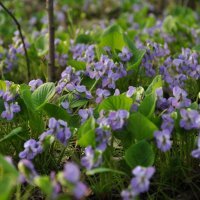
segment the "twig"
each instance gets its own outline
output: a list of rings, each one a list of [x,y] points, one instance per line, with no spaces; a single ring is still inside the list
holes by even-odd
[[[27,75],[29,81],[30,79],[30,63],[27,50],[25,45],[24,38],[24,37],[22,33],[21,26],[17,19],[16,18],[12,13],[12,12],[8,10],[2,2],[0,2],[0,5],[8,15],[12,18],[16,25],[18,29],[20,36],[23,46],[23,47],[25,54],[26,61],[27,67]]]
[[[54,33],[55,31],[54,22],[54,11],[53,0],[46,0],[46,4],[48,15],[49,32],[49,54],[48,71],[48,81],[54,81],[55,73],[55,48],[54,41],[55,37]]]

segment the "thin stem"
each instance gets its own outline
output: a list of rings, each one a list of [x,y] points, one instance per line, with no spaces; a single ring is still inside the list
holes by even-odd
[[[30,79],[30,61],[29,59],[27,50],[25,45],[24,38],[23,34],[22,33],[21,26],[17,19],[16,18],[12,13],[12,12],[8,10],[2,2],[0,2],[0,5],[8,15],[12,18],[16,25],[18,29],[20,36],[22,42],[25,55],[26,62],[27,66],[27,76],[29,81]]]
[[[48,71],[48,81],[54,81],[55,75],[55,44],[54,46],[55,35],[54,18],[54,5],[53,7],[54,1],[52,0],[46,0],[46,4],[48,15],[49,32],[49,54]]]
[[[95,80],[94,84],[92,86],[89,91],[91,92],[94,88],[98,82],[100,80]]]

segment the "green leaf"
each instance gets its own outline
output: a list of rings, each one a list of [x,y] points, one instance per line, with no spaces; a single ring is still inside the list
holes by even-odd
[[[1,80],[0,81],[0,90],[6,91],[6,85],[5,81]]]
[[[113,169],[107,168],[106,168],[100,167],[102,168],[97,168],[90,170],[85,173],[88,175],[95,175],[96,174],[109,172],[118,174],[123,175],[127,175],[127,174],[121,171]]]
[[[50,82],[46,83],[40,86],[33,92],[31,97],[32,99],[32,101],[36,109],[39,109],[40,108],[52,98],[55,93],[55,84]]]
[[[37,104],[32,101],[34,101],[33,94],[31,94],[30,87],[28,85],[24,84],[23,83],[20,87],[20,96],[24,102],[28,110],[29,122],[30,127],[32,132],[37,134],[42,133],[42,132],[44,129],[44,121],[43,121],[41,116],[40,115],[36,110],[36,106]],[[37,90],[36,88],[35,92]],[[35,98],[37,97],[36,95]]]
[[[130,167],[133,168],[139,165],[145,167],[147,167],[153,165],[155,157],[154,151],[153,150],[151,146],[147,141],[143,140],[137,143],[132,145],[126,150],[125,155],[125,160]]]
[[[20,96],[24,102],[28,110],[34,112],[35,108],[31,97],[32,93],[31,95],[30,87],[28,85],[24,84],[23,84],[21,85],[20,86],[20,91],[19,89]]]
[[[162,87],[162,80],[160,75],[158,76],[156,76],[150,85],[147,89],[145,93],[145,97],[141,103],[138,109],[141,113],[149,118],[151,118],[151,117],[155,110],[157,98],[156,91],[157,88]]]
[[[10,197],[11,193],[16,185],[18,177],[18,175],[19,175],[17,171],[14,167],[13,165],[6,161],[2,155],[0,155],[0,199],[2,200],[6,200],[10,199]]]
[[[136,72],[138,68],[146,51],[137,49],[135,45],[128,37],[128,36],[123,33],[123,31],[119,25],[113,24],[115,25],[112,25],[106,29],[101,37],[100,44],[99,43],[100,50],[100,52],[103,47],[107,46],[112,47],[110,48],[114,51],[116,49],[121,51],[123,47],[127,46],[129,48],[133,55],[129,65],[128,66],[128,70],[134,69]]]
[[[75,42],[76,44],[81,43],[87,44],[92,42],[93,40],[91,36],[87,34],[88,35],[84,34],[79,34],[81,35],[77,35],[79,36],[77,37]]]
[[[149,86],[145,92],[145,95],[149,95],[155,92],[157,88],[162,87],[162,79],[161,75],[157,75],[153,80],[151,84]]]
[[[176,17],[174,17],[170,15],[168,16],[167,16],[163,22],[163,27],[162,27],[164,31],[164,32],[171,33],[177,32],[178,29],[177,24],[179,23]]]
[[[146,96],[142,102],[141,103],[138,109],[141,113],[149,118],[151,118],[151,117],[155,110],[157,98],[157,95],[155,93],[151,93],[153,94]]]
[[[146,50],[141,50],[137,49],[135,45],[132,40],[129,39],[127,35],[124,35],[124,39],[126,43],[126,47],[127,45],[128,47],[132,53],[133,55],[129,63],[128,64],[128,68],[126,69],[131,70],[135,70],[136,73],[138,70],[138,68],[143,58],[145,53],[146,53]]]
[[[200,45],[196,45],[198,46],[195,46],[191,49],[197,52],[200,52]]]
[[[17,136],[21,133],[22,133],[23,130],[22,127],[17,127],[19,128],[16,128],[13,130],[7,135],[1,139],[0,138],[0,143],[3,142],[4,142],[9,139],[9,140],[16,136]]]
[[[37,134],[37,135],[40,134],[44,131],[45,125],[44,121],[41,115],[39,114],[41,113],[35,112],[29,112],[29,125],[31,129],[32,133]]]
[[[114,132],[114,136],[121,141],[121,143],[123,147],[123,149],[126,149],[133,143],[134,139],[133,135],[126,129],[126,128],[125,126],[122,130],[118,130]]]
[[[70,107],[73,108],[84,106],[86,103],[87,105],[88,100],[83,99],[81,100],[77,100],[70,103]]]
[[[48,52],[48,36],[46,35],[42,35],[36,39],[34,43],[35,44],[35,48],[37,49],[38,56],[42,56]]]
[[[36,185],[37,186],[49,197],[51,197],[53,190],[53,189],[50,178],[49,176],[37,176],[34,180],[34,182]]]
[[[95,147],[95,119],[92,117],[91,117],[81,125],[79,129],[77,135],[78,133],[78,144],[83,147],[86,147],[90,145],[94,147]]]
[[[73,60],[69,60],[68,63],[68,65],[70,65],[77,70],[85,70],[86,68],[86,62]]]
[[[46,103],[43,107],[43,110],[46,112],[49,117],[53,117],[57,119],[61,119],[65,121],[69,121],[70,120],[70,116],[65,109],[62,108],[54,104],[47,103],[47,105]]]
[[[152,139],[153,137],[154,131],[158,130],[157,126],[151,121],[149,119],[139,112],[138,112],[131,114],[131,115],[128,120],[128,125],[127,127],[129,132],[132,133],[134,138],[138,140],[147,139]]]
[[[122,50],[123,47],[127,45],[126,44],[124,40],[123,33],[123,32],[120,26],[119,26],[115,24],[113,25],[112,25],[106,29],[101,37],[99,46],[102,48],[106,46],[108,46],[112,48],[112,50],[119,49],[117,50]]]
[[[103,100],[100,104],[98,108],[98,111],[105,110],[105,111],[114,110],[124,109],[125,110],[130,111],[131,105],[132,107],[133,100],[131,98],[127,97],[124,95],[120,95],[118,96],[114,96],[108,97],[108,98]]]

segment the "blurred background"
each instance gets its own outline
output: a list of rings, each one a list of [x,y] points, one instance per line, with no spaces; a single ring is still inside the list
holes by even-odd
[[[140,9],[148,6],[148,11],[158,17],[163,14],[164,11],[172,9],[178,6],[182,7],[186,7],[190,9],[195,10],[199,13],[200,11],[200,0],[75,0],[55,0],[55,19],[59,26],[66,28],[68,23],[80,23],[86,26],[88,26],[88,21],[92,21],[89,24],[94,23],[94,21],[104,19],[111,19],[118,18],[121,13],[128,12],[134,12],[135,9]],[[37,30],[41,30],[43,26],[47,21],[45,6],[45,0],[2,0],[2,4],[3,3],[13,12],[16,17],[22,24],[23,30],[28,31],[33,30],[32,26],[34,26]],[[16,27],[12,27],[12,21],[0,7],[0,38],[8,39],[9,39]],[[84,24],[85,20],[87,22]],[[7,36],[5,38],[5,33]]]
[[[149,41],[151,41],[163,44],[167,43],[172,53],[177,53],[182,48],[193,48],[200,51],[200,0],[75,0],[54,0],[55,16],[55,39],[56,46],[57,66],[66,67],[66,61],[73,43],[97,44],[104,29],[114,23],[118,24],[128,36],[131,40],[135,41],[137,47],[140,48],[142,43],[144,45]],[[20,23],[25,39],[32,67],[31,71],[32,77],[39,77],[46,76],[46,72],[48,48],[48,21],[45,0],[0,0],[14,15]],[[0,74],[8,79],[18,79],[18,74],[21,73],[21,81],[23,82],[26,76],[24,74],[24,62],[23,51],[17,28],[10,16],[0,7]]]

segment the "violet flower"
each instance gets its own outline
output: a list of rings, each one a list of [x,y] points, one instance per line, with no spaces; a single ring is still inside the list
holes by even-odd
[[[169,150],[170,149],[172,145],[172,141],[170,139],[171,134],[169,130],[167,129],[165,129],[161,131],[156,131],[154,132],[154,136],[156,140],[157,146],[160,150],[161,148],[161,151],[165,152]]]
[[[37,155],[41,153],[42,153],[43,147],[42,149],[41,143],[36,141],[37,140],[31,139],[27,141],[24,144],[24,146],[25,150],[19,153],[19,157],[23,159],[25,159],[25,158],[29,160],[31,160]]]
[[[16,103],[10,103],[10,104],[6,102],[4,102],[5,111],[4,111],[1,113],[1,117],[8,120],[12,120],[14,116],[14,112],[15,113],[21,112],[19,111],[21,110],[19,105]]]

